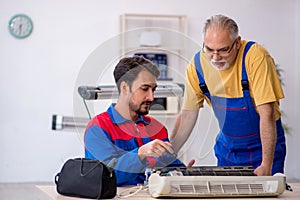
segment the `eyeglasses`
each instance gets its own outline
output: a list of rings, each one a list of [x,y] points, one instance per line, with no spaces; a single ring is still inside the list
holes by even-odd
[[[233,48],[233,47],[236,43],[237,39],[231,44],[233,45],[219,49],[217,49],[215,50],[210,48],[206,46],[205,47],[203,42],[203,44],[202,51],[208,55],[209,56],[213,56],[214,54],[218,54],[220,56],[224,56],[224,57],[228,56],[231,52]]]

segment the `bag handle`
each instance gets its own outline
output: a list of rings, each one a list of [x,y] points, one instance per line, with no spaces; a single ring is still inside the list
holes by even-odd
[[[85,176],[92,172],[97,166],[101,164],[100,160],[99,162],[98,160],[96,165],[95,163],[95,166],[94,166],[89,170],[85,173],[83,172],[84,160],[83,158],[80,158],[81,162],[80,174],[81,176]],[[91,161],[95,161],[97,160],[93,160]]]
[[[58,181],[60,173],[57,173],[54,179],[56,185],[58,182]]]

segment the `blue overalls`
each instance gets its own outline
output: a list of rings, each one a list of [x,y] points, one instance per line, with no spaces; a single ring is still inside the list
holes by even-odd
[[[243,90],[243,97],[237,98],[230,98],[211,96],[205,82],[200,61],[200,51],[196,54],[194,59],[200,87],[205,96],[211,101],[211,104],[219,125],[220,131],[216,138],[214,149],[218,162],[218,166],[252,166],[255,168],[261,164],[262,158],[262,147],[260,137],[259,116],[254,107],[249,91],[249,87],[245,64],[245,58],[248,51],[254,42],[248,42],[245,48],[242,61],[242,78],[241,82]],[[284,172],[284,163],[286,152],[285,136],[281,121],[279,118],[276,122],[277,130],[277,139],[274,157],[272,174]]]

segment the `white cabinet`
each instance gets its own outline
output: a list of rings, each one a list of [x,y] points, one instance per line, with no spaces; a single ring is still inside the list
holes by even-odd
[[[187,17],[184,15],[165,15],[143,14],[122,14],[120,17],[120,54],[123,56],[128,56],[141,53],[151,56],[151,54],[156,55],[166,55],[167,59],[167,77],[161,80],[170,80],[181,83],[184,83],[184,70],[190,57],[186,57],[187,53],[187,46],[189,42],[187,35]],[[161,70],[165,69],[163,65],[160,66]]]

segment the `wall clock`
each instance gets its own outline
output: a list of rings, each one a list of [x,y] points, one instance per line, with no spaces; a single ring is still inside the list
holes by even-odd
[[[20,39],[28,37],[32,32],[33,28],[33,23],[31,19],[27,15],[23,14],[17,14],[12,17],[9,22],[9,30],[12,36],[13,35],[15,37]]]

